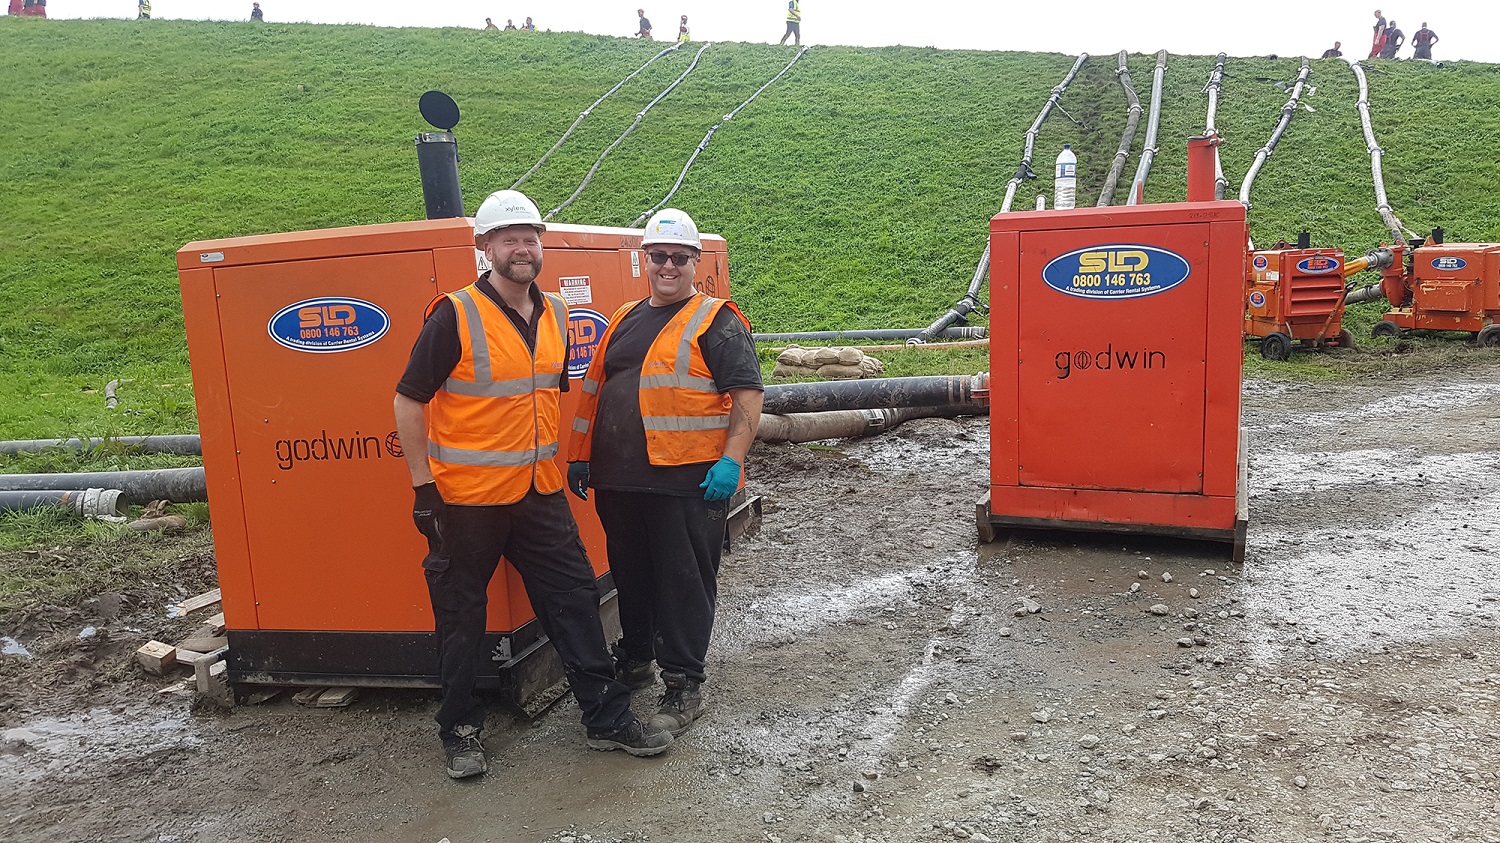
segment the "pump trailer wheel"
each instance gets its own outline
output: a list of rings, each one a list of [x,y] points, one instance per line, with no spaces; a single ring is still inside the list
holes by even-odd
[[[1386,320],[1382,320],[1373,326],[1371,334],[1373,338],[1399,338],[1401,335],[1401,328],[1393,322]]]
[[[1262,339],[1260,343],[1260,353],[1262,357],[1269,360],[1285,361],[1291,357],[1292,343],[1291,337],[1286,334],[1278,332],[1273,332]]]
[[[1486,348],[1500,348],[1500,324],[1493,324],[1483,328],[1478,334],[1477,338],[1478,346]]]

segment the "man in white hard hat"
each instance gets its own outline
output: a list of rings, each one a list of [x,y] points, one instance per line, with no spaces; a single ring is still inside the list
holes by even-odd
[[[703,294],[694,287],[702,242],[694,221],[680,210],[666,209],[649,219],[642,241],[651,296],[618,309],[602,337],[582,385],[583,394],[569,451],[568,486],[581,499],[593,487],[618,593],[623,636],[616,650],[617,676],[635,689],[653,684],[652,659],[660,669],[665,692],[649,725],[681,736],[703,712],[701,691],[716,602],[716,581],[726,526],[728,501],[740,485],[744,461],[758,426],[763,395],[759,363],[748,323],[733,303]]]
[[[423,565],[434,613],[443,696],[437,716],[449,776],[460,779],[487,771],[481,736],[486,711],[475,693],[476,670],[486,628],[487,588],[502,556],[520,573],[537,619],[559,654],[593,748],[653,756],[669,747],[672,735],[647,727],[629,709],[629,690],[617,680],[598,613],[599,591],[563,491],[564,479],[553,458],[557,454],[560,392],[567,388],[567,308],[559,296],[542,293],[535,282],[544,264],[540,236],[546,231],[534,202],[515,190],[501,190],[484,200],[474,218],[475,243],[493,267],[467,288],[434,299],[396,392],[395,419],[415,491],[414,522],[429,542]]]

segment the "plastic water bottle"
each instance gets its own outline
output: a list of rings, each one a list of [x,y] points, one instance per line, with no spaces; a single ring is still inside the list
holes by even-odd
[[[1046,198],[1045,194],[1039,194],[1036,198],[1036,203],[1035,210],[1040,211],[1046,210]]]
[[[1054,186],[1054,196],[1053,205],[1054,209],[1075,209],[1076,187],[1076,174],[1077,160],[1075,154],[1071,150],[1071,144],[1066,144],[1056,160]]]

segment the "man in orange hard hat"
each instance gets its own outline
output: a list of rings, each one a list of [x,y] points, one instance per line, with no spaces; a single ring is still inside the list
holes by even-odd
[[[484,200],[474,218],[475,243],[492,266],[472,285],[434,299],[396,391],[395,420],[415,492],[413,521],[429,543],[423,566],[435,618],[442,696],[437,716],[449,777],[465,778],[488,770],[480,738],[486,711],[473,690],[486,626],[488,585],[503,556],[519,572],[539,624],[556,649],[581,710],[589,747],[646,756],[665,751],[673,736],[646,726],[631,711],[629,690],[617,680],[599,616],[600,591],[563,491],[564,479],[553,458],[559,447],[560,392],[567,387],[567,308],[560,297],[539,291],[544,225],[533,201],[515,190],[501,190]]]

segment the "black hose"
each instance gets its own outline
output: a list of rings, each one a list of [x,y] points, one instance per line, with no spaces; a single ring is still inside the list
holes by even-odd
[[[75,490],[0,491],[0,512],[13,511],[25,511],[47,508],[60,508],[88,517],[118,516],[123,514],[123,503],[119,490],[89,489]]]
[[[77,438],[0,441],[0,455],[11,455],[35,452],[51,448],[63,448],[87,453],[103,445],[118,446],[134,453],[160,453],[182,455],[202,455],[200,435],[157,435],[151,436],[96,437],[85,441]]]
[[[960,375],[865,379],[841,381],[772,385],[765,387],[763,412],[775,414],[931,406],[986,406],[973,397],[974,377]]]
[[[756,439],[768,443],[787,442],[799,443],[830,439],[857,438],[885,433],[912,419],[987,414],[987,408],[929,406],[863,410],[849,410],[781,415],[762,413]]]
[[[917,337],[922,333],[922,329],[873,329],[867,330],[794,332],[790,333],[757,333],[752,335],[756,342],[778,342],[804,340],[901,340]],[[944,330],[937,335],[945,338],[982,339],[989,335],[986,327],[957,327]]]
[[[206,481],[203,467],[184,468],[127,471],[50,474],[0,474],[0,491],[79,490],[93,488],[118,489],[130,503],[144,504],[154,500],[165,500],[175,503],[207,501]]]

